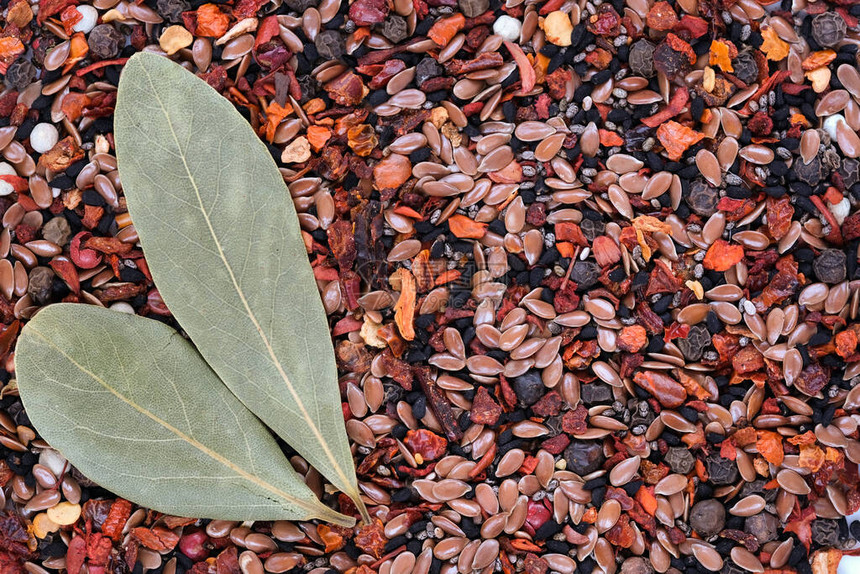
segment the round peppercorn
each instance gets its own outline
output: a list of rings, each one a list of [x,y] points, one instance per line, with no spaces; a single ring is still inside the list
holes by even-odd
[[[466,17],[473,18],[479,16],[488,10],[490,5],[489,0],[459,0],[459,8]]]
[[[846,253],[840,249],[826,249],[814,260],[813,267],[816,275],[819,280],[829,284],[836,284],[845,280],[846,274]]]
[[[703,217],[709,217],[715,213],[717,205],[719,201],[719,193],[717,189],[700,180],[697,180],[691,183],[689,195],[686,198],[686,202],[695,213]]]
[[[823,169],[820,158],[816,155],[809,163],[805,163],[799,158],[793,164],[794,171],[797,178],[801,181],[813,187],[817,186],[824,174],[822,173]]]
[[[99,59],[110,59],[116,57],[121,47],[125,41],[125,37],[110,24],[100,24],[91,31],[87,40],[89,48],[90,54]]]
[[[850,158],[844,158],[840,167],[839,173],[842,178],[843,183],[846,188],[850,188],[857,183],[860,182],[860,161]]]
[[[712,338],[705,325],[696,325],[690,329],[688,336],[677,339],[676,343],[678,347],[682,352],[685,358],[690,361],[698,361],[702,356],[706,347],[710,344]]]
[[[382,26],[382,34],[393,43],[398,43],[407,38],[408,36],[407,21],[402,17],[397,15],[391,14],[385,21]]]
[[[53,279],[55,275],[52,269],[42,266],[34,268],[30,273],[27,292],[34,301],[39,304],[44,304],[49,302],[52,292]]]
[[[840,15],[835,12],[824,12],[815,17],[812,22],[812,34],[815,41],[820,45],[824,47],[832,47],[836,45],[844,39],[847,29],[846,21]]]
[[[812,540],[823,546],[834,546],[838,545],[841,539],[839,524],[837,520],[822,519],[820,518],[811,522]]]
[[[593,262],[589,261],[576,261],[570,277],[578,286],[577,290],[585,290],[598,283],[601,272],[600,266]]]
[[[748,84],[754,83],[758,78],[758,66],[752,52],[741,52],[732,62],[735,77]]]
[[[602,221],[598,221],[585,218],[580,224],[581,230],[588,241],[594,241],[595,237],[603,234],[605,229],[605,225]]]
[[[7,87],[16,89],[20,91],[34,81],[37,71],[34,65],[28,59],[18,58],[9,65],[5,78],[5,83]]]
[[[734,461],[723,458],[716,452],[706,458],[706,466],[710,477],[710,481],[713,485],[722,486],[734,483],[737,479],[739,473],[737,465]]]
[[[776,516],[770,513],[763,511],[746,519],[744,528],[747,533],[751,534],[757,538],[760,544],[764,544],[776,538],[778,534],[780,526],[780,521]]]
[[[191,4],[186,0],[157,0],[156,6],[159,13],[161,15],[167,20],[174,23],[181,22],[181,16],[182,12],[191,10]]]
[[[645,39],[640,39],[631,46],[628,57],[628,63],[631,71],[635,74],[644,77],[650,77],[655,74],[653,56],[656,45]]]
[[[721,532],[725,524],[726,514],[725,506],[719,501],[714,499],[708,499],[697,502],[690,511],[690,525],[694,531],[705,539],[710,538]]]
[[[345,52],[345,44],[344,39],[338,31],[334,30],[326,30],[317,35],[314,44],[320,56],[327,59],[339,59]]]

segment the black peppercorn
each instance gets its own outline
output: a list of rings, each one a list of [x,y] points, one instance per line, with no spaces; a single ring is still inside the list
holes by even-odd
[[[640,39],[631,46],[628,58],[628,63],[631,71],[635,74],[644,77],[650,77],[655,74],[653,56],[655,48],[654,44],[645,39]]]
[[[89,48],[90,54],[98,59],[108,59],[115,58],[118,54],[121,47],[125,41],[125,37],[110,24],[100,24],[91,31],[87,40]]]
[[[824,47],[832,47],[836,45],[844,39],[847,29],[846,21],[837,13],[828,11],[820,14],[815,17],[812,22],[812,35],[815,41],[820,45]]]
[[[181,16],[182,12],[191,10],[191,4],[186,0],[157,0],[156,7],[160,15],[170,22],[174,23],[181,22]]]
[[[28,59],[18,58],[9,65],[5,78],[5,86],[16,89],[20,91],[34,81],[37,71],[34,65]]]

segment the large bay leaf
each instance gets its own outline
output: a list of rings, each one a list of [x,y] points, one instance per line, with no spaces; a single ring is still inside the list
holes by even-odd
[[[295,472],[268,431],[223,384],[195,349],[172,328],[150,319],[81,304],[57,304],[43,309],[26,325],[18,341],[15,360],[19,392],[31,420],[44,438],[87,476],[117,494],[145,506],[174,515],[234,520],[321,519],[345,525],[355,522],[323,505]]]
[[[342,491],[355,500],[363,512],[342,413],[334,355],[328,325],[302,239],[298,219],[286,186],[266,146],[229,102],[200,79],[164,57],[140,52],[128,61],[121,76],[114,123],[119,169],[128,206],[155,282],[168,307],[223,382],[252,411]]]

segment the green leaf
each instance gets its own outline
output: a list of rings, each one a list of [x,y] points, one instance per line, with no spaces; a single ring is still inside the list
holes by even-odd
[[[41,310],[24,328],[16,348],[16,369],[19,391],[28,415],[41,435],[89,478],[119,495],[137,503],[169,514],[231,520],[321,519],[347,526],[355,521],[323,505],[292,468],[268,430],[228,390],[191,345],[173,329],[157,321],[84,304],[56,304]]]
[[[200,79],[164,57],[140,52],[128,61],[121,76],[114,123],[118,163],[128,207],[155,282],[168,307],[209,364],[231,391],[251,410],[339,489],[351,497],[368,518],[360,498],[341,408],[335,360],[327,321],[302,239],[297,215],[285,184],[269,152],[232,104]]]

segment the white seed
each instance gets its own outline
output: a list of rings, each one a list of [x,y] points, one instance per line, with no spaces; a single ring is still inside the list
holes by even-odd
[[[95,27],[99,15],[97,9],[89,5],[84,4],[76,7],[77,11],[81,14],[82,19],[73,26],[73,31],[87,34]]]
[[[57,129],[54,125],[47,123],[40,123],[33,128],[30,135],[30,145],[37,153],[46,153],[56,145],[59,138],[59,134]]]
[[[9,175],[13,176],[17,175],[14,167],[9,164],[4,162],[0,162],[0,175]],[[0,196],[6,196],[10,194],[14,191],[14,187],[11,183],[4,181],[0,181]]]
[[[519,20],[506,15],[501,15],[496,21],[493,26],[494,33],[512,42],[518,41],[521,32],[522,24]]]

